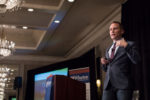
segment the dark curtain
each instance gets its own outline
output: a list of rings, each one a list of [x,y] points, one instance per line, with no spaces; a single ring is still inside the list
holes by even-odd
[[[150,6],[148,2],[148,0],[129,0],[124,4],[122,6],[122,24],[124,25],[125,31],[125,38],[129,40],[135,41],[137,44],[137,48],[138,46],[141,57],[141,61],[138,65],[133,67],[134,69],[133,75],[135,80],[135,88],[140,90],[140,100],[150,100]]]

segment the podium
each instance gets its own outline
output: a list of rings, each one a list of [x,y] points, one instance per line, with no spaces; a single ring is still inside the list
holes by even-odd
[[[48,89],[47,92],[50,93],[52,93],[49,98],[49,100],[86,100],[86,95],[85,84],[78,81],[72,79],[68,77],[60,75],[55,75],[54,77],[53,75],[52,83],[53,84],[51,84],[53,88],[51,88],[50,92],[48,92]]]

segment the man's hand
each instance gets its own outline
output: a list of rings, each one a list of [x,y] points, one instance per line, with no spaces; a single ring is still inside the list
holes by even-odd
[[[101,63],[104,65],[109,63],[108,59],[107,61],[106,58],[102,57],[101,59]]]
[[[116,44],[116,46],[120,46],[125,48],[128,44],[124,38],[122,38],[122,39],[117,41]]]

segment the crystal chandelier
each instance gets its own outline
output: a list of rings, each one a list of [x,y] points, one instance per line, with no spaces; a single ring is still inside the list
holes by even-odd
[[[5,89],[8,78],[10,71],[11,71],[9,67],[8,69],[8,67],[3,65],[2,67],[0,64],[0,100],[3,100],[5,95]]]
[[[21,4],[23,0],[0,0],[0,13],[5,13],[7,10],[12,11],[17,10]]]
[[[10,41],[6,40],[6,34],[5,36],[3,25],[2,28],[0,39],[0,55],[3,56],[8,56],[12,54],[15,49],[15,43],[12,41]]]

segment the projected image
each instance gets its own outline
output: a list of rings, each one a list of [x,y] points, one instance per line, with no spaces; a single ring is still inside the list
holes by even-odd
[[[51,86],[53,85],[52,80],[52,76],[57,75],[63,75],[67,76],[68,74],[68,68],[62,68],[64,69],[60,69],[51,71],[38,74],[37,73],[34,77],[34,83],[35,81],[34,88],[34,100],[52,100],[51,97],[52,99],[52,95],[51,95],[53,91],[52,90],[53,87]]]
[[[16,100],[16,98],[12,98],[11,100]]]

